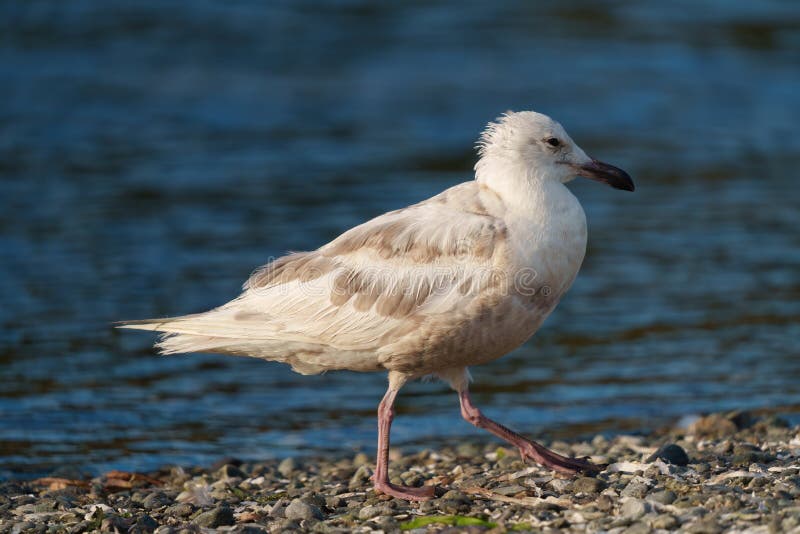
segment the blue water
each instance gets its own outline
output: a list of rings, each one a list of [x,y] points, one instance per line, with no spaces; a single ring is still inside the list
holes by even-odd
[[[638,187],[633,195],[588,182],[573,184],[590,220],[590,243],[586,262],[571,291],[534,339],[504,359],[473,370],[475,400],[487,413],[528,434],[568,436],[652,428],[685,415],[728,409],[758,409],[800,420],[800,130],[800,6],[795,2],[402,2],[293,2],[31,1],[0,4],[0,478],[41,475],[66,462],[96,473],[108,468],[147,469],[169,462],[204,465],[226,455],[249,459],[374,448],[374,411],[386,383],[380,374],[337,373],[304,378],[277,364],[211,355],[159,357],[150,349],[152,335],[112,330],[111,321],[202,311],[229,300],[254,267],[289,250],[313,249],[366,218],[422,199],[471,176],[476,136],[486,122],[507,109],[535,109],[555,116],[590,154],[630,171]],[[410,448],[480,433],[459,419],[456,398],[444,384],[413,384],[403,391],[393,432],[394,443]]]

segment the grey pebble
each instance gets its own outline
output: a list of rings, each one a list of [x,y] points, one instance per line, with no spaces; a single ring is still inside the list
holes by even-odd
[[[607,512],[613,509],[613,501],[609,496],[605,495],[600,495],[595,502],[595,504],[600,511]]]
[[[334,496],[329,496],[325,498],[325,506],[330,509],[334,509],[346,506],[346,501],[341,497],[337,495],[332,495]]]
[[[173,501],[162,491],[156,491],[147,495],[143,500],[142,505],[145,509],[150,510],[159,509],[172,503]]]
[[[372,473],[367,465],[362,465],[357,469],[355,473],[351,478],[349,482],[348,486],[349,490],[360,489],[369,484]]]
[[[309,504],[299,499],[294,499],[286,508],[284,512],[286,519],[291,520],[297,520],[316,519],[320,520],[324,518],[322,511],[317,506]]]
[[[234,465],[230,464],[225,464],[220,468],[216,471],[215,475],[217,479],[227,480],[236,478],[241,479],[247,478],[247,474],[238,467]]]
[[[268,531],[263,527],[257,524],[238,524],[232,528],[229,532],[235,534],[266,534]]]
[[[395,532],[399,530],[399,525],[397,520],[390,516],[379,516],[373,520],[378,527],[386,532]]]
[[[649,490],[649,487],[646,483],[634,480],[629,483],[621,492],[621,496],[625,497],[629,497],[642,498],[646,496]]]
[[[649,510],[649,506],[644,500],[636,498],[630,498],[622,504],[620,509],[621,515],[626,518],[635,520],[640,518],[646,514]]]
[[[389,514],[393,513],[390,507],[387,511],[385,507],[379,505],[369,505],[362,508],[358,513],[359,519],[365,520],[382,515]]]
[[[315,506],[319,508],[322,508],[326,506],[326,499],[324,495],[317,493],[306,494],[306,495],[302,497],[302,500],[307,503]]]
[[[194,506],[189,503],[179,503],[171,506],[164,511],[164,515],[175,517],[187,517],[191,515],[195,510]]]
[[[648,495],[648,500],[650,500],[660,504],[667,505],[671,504],[677,499],[677,495],[673,491],[669,490],[663,490],[654,492]]]
[[[667,463],[680,466],[686,466],[689,462],[689,458],[685,450],[681,447],[673,443],[669,443],[661,447],[647,459],[647,462],[653,462],[660,459]]]
[[[110,514],[105,516],[101,523],[100,528],[102,532],[113,532],[118,531],[123,532],[127,532],[130,526],[130,520],[125,519],[115,514]]]
[[[292,457],[288,457],[281,461],[277,467],[277,471],[283,476],[288,478],[296,469],[297,467],[296,461]]]
[[[679,523],[677,519],[673,516],[669,514],[661,514],[653,520],[651,524],[653,528],[657,529],[668,530],[672,530],[676,528]]]
[[[643,522],[635,522],[623,531],[623,534],[648,534],[652,532],[652,528],[647,524]]]
[[[157,521],[148,514],[144,514],[139,517],[130,529],[128,534],[148,534],[154,532],[159,526]]]
[[[555,478],[548,482],[548,486],[552,488],[556,493],[560,494],[567,493],[572,485],[572,481],[564,479],[559,478]]]
[[[590,477],[579,477],[572,483],[572,491],[575,493],[583,493],[592,494],[601,492],[606,486],[605,482],[599,479]]]
[[[36,527],[35,523],[25,521],[27,522],[21,522],[14,524],[11,530],[11,534],[20,534],[28,532],[33,532]],[[43,525],[41,525],[43,531],[46,527]]]
[[[527,488],[517,484],[513,484],[515,485],[504,486],[493,489],[493,492],[505,496],[510,496],[515,495],[522,492],[525,492]],[[446,495],[442,497],[446,499]]]
[[[285,518],[285,510],[288,504],[284,498],[280,498],[273,504],[268,515],[272,518]]]
[[[699,520],[685,527],[684,532],[695,534],[717,534],[722,532],[722,528],[713,520]]]
[[[199,526],[204,527],[215,528],[221,526],[233,525],[235,521],[231,508],[223,505],[202,513],[194,519],[194,523]]]

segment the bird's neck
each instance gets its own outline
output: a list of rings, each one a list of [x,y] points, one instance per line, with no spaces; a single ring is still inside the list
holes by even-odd
[[[573,196],[561,182],[542,176],[541,171],[524,164],[501,158],[491,158],[485,157],[480,159],[475,167],[477,181],[493,190],[501,199],[509,212],[523,217],[540,215],[545,216],[548,207],[558,204],[562,198]]]

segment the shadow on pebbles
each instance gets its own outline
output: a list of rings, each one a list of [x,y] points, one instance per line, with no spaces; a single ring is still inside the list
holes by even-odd
[[[395,482],[411,485],[436,484],[438,498],[424,503],[411,503],[375,494],[370,485],[372,458],[360,453],[353,458],[309,459],[245,463],[229,460],[210,469],[170,467],[147,475],[115,471],[90,480],[80,479],[66,467],[48,477],[31,481],[11,481],[0,484],[0,533],[76,533],[81,532],[160,533],[224,532],[247,533],[278,532],[556,532],[606,532],[632,534],[677,530],[694,533],[741,532],[800,532],[800,428],[790,428],[777,418],[757,419],[745,413],[707,415],[682,428],[663,429],[646,436],[621,435],[608,439],[598,435],[590,441],[550,443],[557,450],[576,456],[588,456],[607,467],[596,477],[565,477],[520,461],[516,452],[486,443],[468,443],[401,457],[395,450],[391,470]]]

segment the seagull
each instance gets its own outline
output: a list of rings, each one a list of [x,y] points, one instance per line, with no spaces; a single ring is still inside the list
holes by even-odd
[[[375,491],[414,502],[433,498],[434,486],[408,487],[389,482],[389,450],[395,398],[405,383],[429,375],[447,381],[458,395],[462,418],[517,447],[522,458],[566,474],[599,472],[588,459],[562,456],[486,417],[470,400],[468,367],[491,362],[521,345],[537,331],[574,281],[583,260],[587,242],[586,218],[580,203],[564,184],[579,176],[602,182],[616,189],[634,191],[634,184],[626,171],[589,157],[554,119],[534,111],[508,112],[489,123],[479,138],[475,178],[411,206],[385,213],[349,230],[314,251],[289,253],[257,269],[247,280],[239,297],[211,311],[178,317],[122,322],[119,327],[163,332],[156,346],[162,354],[209,352],[245,356],[286,363],[300,374],[316,374],[334,370],[388,371],[388,388],[378,407],[378,452],[373,479]]]

